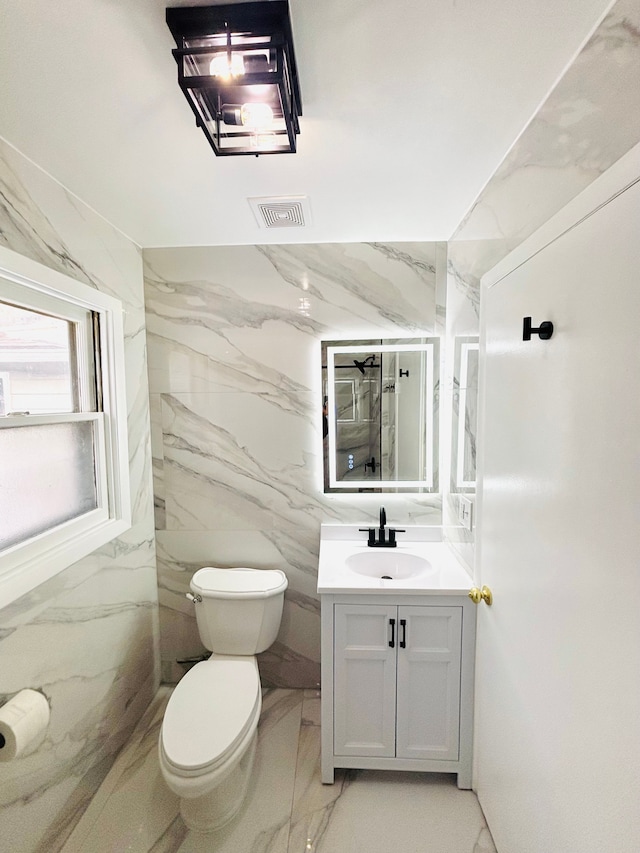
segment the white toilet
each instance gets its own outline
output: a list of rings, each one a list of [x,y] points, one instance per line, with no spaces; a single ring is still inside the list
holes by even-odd
[[[181,814],[188,827],[202,831],[213,830],[227,823],[240,808],[246,791],[255,752],[257,726],[261,709],[261,685],[255,655],[269,647],[275,641],[280,625],[287,579],[281,570],[225,569],[207,567],[195,572],[190,585],[200,636],[205,647],[213,652],[209,659],[199,663],[186,673],[175,689],[166,708],[159,740],[159,756],[161,772],[169,788],[181,798]]]

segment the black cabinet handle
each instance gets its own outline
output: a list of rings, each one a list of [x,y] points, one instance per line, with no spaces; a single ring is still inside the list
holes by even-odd
[[[406,648],[406,622],[405,618],[400,620],[400,625],[402,629],[402,638],[399,644],[400,648]]]
[[[391,619],[389,620],[391,627],[391,639],[388,644],[390,648],[395,648],[395,627],[396,621],[395,619]]]

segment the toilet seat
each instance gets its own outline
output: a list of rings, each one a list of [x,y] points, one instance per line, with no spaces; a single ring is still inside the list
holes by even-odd
[[[250,729],[256,726],[261,704],[260,680],[256,660],[252,657],[216,656],[198,664],[186,673],[172,694],[165,712],[160,739],[163,757],[174,774],[187,777],[209,773],[224,763],[246,737]]]

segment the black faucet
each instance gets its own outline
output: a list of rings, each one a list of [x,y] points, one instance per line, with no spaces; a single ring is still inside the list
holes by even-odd
[[[377,532],[377,539],[375,528],[359,528],[360,532],[368,532],[367,546],[371,547],[387,547],[392,548],[397,546],[396,537],[396,533],[404,533],[405,529],[388,528],[388,537],[387,539],[386,520],[386,512],[383,506],[380,509],[380,519],[379,528]]]

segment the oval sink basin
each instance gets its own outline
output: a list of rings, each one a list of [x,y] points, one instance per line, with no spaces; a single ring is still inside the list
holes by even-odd
[[[378,579],[385,579],[398,580],[410,578],[432,569],[431,562],[419,556],[394,551],[390,549],[386,551],[370,551],[353,554],[346,558],[345,565],[351,570],[359,574]]]

